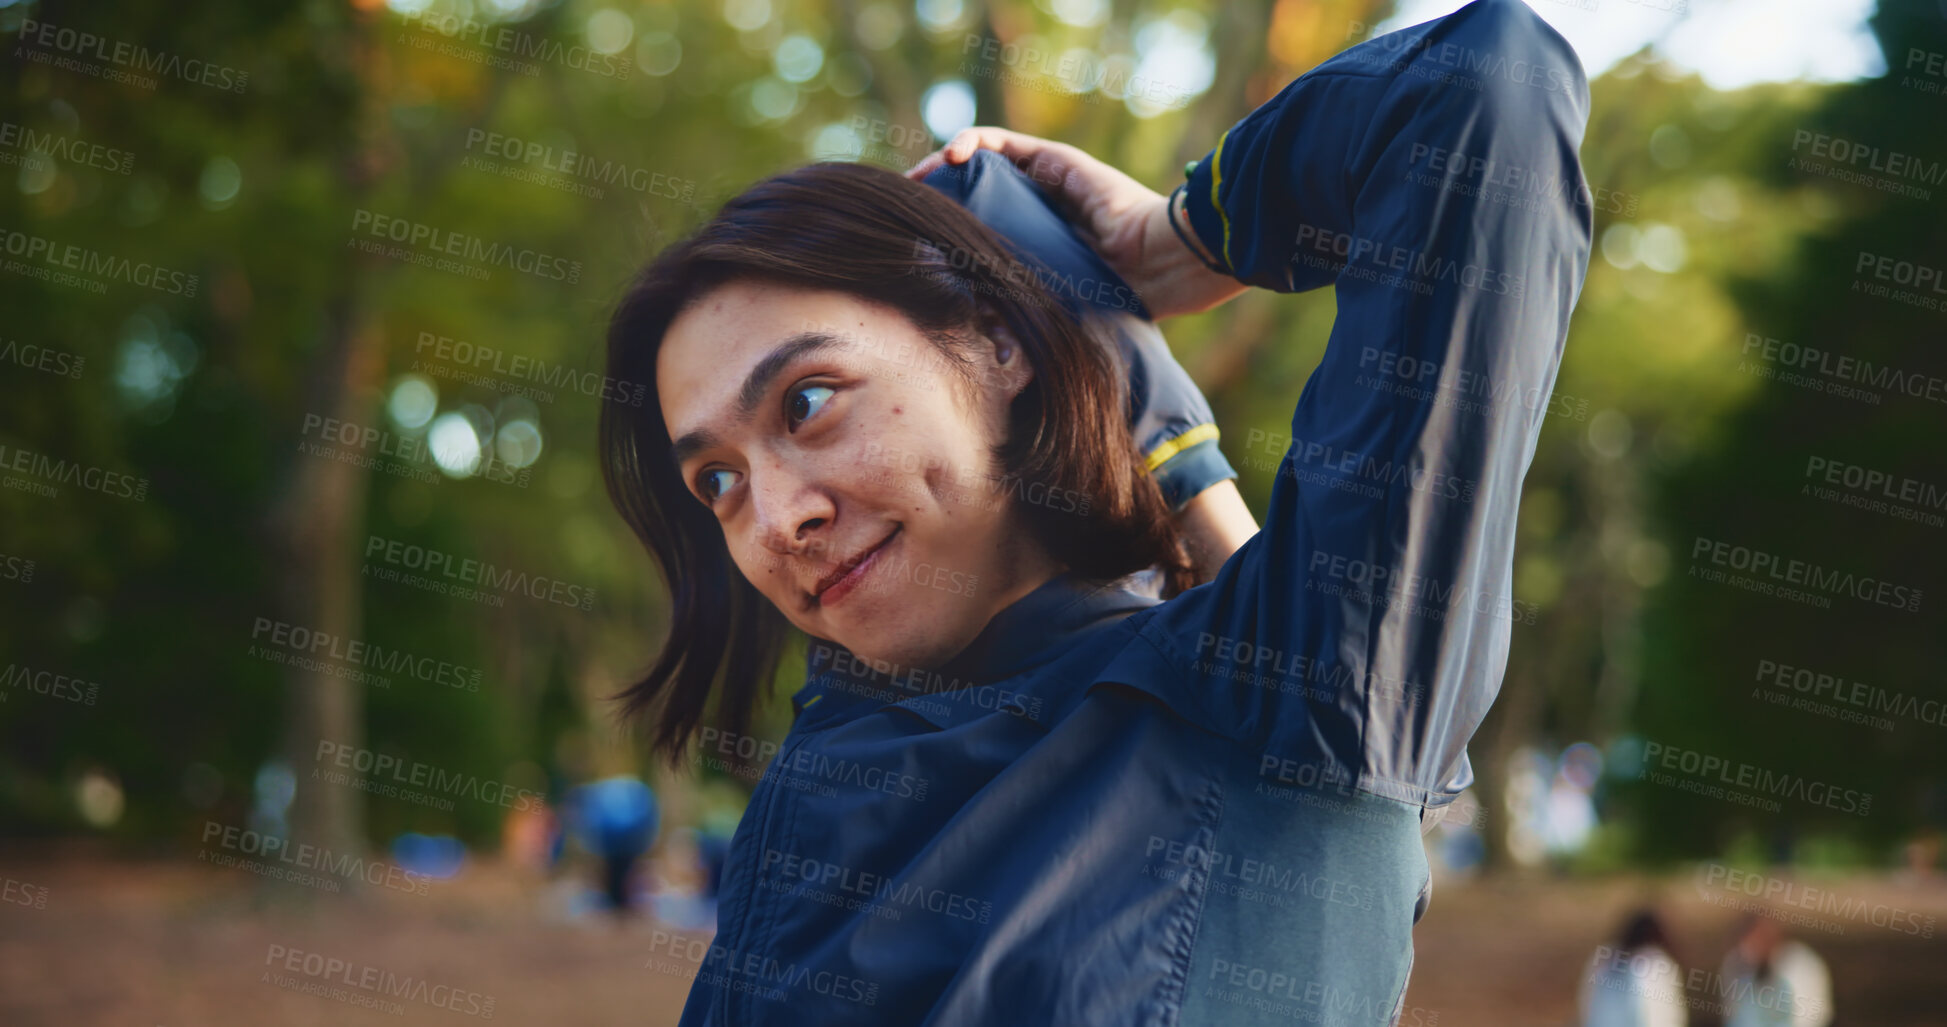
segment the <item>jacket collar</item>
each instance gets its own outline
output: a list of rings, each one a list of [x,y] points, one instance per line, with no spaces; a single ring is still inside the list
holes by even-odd
[[[936,668],[871,667],[837,643],[812,637],[807,650],[807,684],[791,697],[801,727],[812,727],[840,716],[851,717],[875,708],[943,689],[988,684],[1011,678],[1060,656],[1073,642],[1100,623],[1116,620],[1158,603],[1155,578],[1146,572],[1107,582],[1065,573],[1050,579],[996,614],[964,650]]]

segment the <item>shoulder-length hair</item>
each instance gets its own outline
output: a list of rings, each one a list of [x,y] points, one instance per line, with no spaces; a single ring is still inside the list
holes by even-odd
[[[695,234],[663,251],[634,279],[611,317],[606,371],[612,380],[645,386],[642,406],[604,403],[599,421],[604,478],[611,500],[658,565],[674,602],[669,635],[652,667],[618,696],[628,717],[653,712],[652,750],[675,763],[705,720],[711,693],[717,694],[716,725],[740,735],[748,730],[755,701],[776,676],[789,622],[736,568],[714,515],[689,493],[673,460],[655,379],[658,348],[677,314],[731,280],[755,280],[844,293],[898,310],[941,351],[946,366],[968,376],[976,330],[999,323],[1011,331],[1036,374],[1011,405],[1008,438],[994,452],[1008,479],[1028,486],[1009,490],[1029,531],[1079,577],[1112,579],[1159,565],[1172,592],[1194,584],[1170,509],[1144,463],[1126,422],[1127,393],[1118,360],[1014,256],[1000,235],[947,196],[894,172],[861,164],[817,163],[764,179],[730,201]],[[1086,496],[1086,505],[1035,503],[1028,496]]]

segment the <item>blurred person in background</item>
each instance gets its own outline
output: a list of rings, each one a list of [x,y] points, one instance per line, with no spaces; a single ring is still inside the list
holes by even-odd
[[[1581,1027],[1685,1027],[1687,1020],[1683,975],[1661,919],[1653,909],[1644,906],[1627,917],[1614,941],[1597,947],[1582,978],[1578,1002]]]
[[[1720,971],[1726,985],[1728,1011],[1724,1027],[1828,1027],[1834,1019],[1829,971],[1823,959],[1805,943],[1786,937],[1783,926],[1773,917],[1749,913],[1741,920],[1735,943],[1725,957]]]
[[[618,917],[625,917],[634,909],[632,883],[637,862],[651,848],[657,833],[659,813],[653,790],[633,775],[619,775],[572,788],[567,801],[567,819],[578,842],[601,860],[602,891],[609,909]]]
[[[549,873],[557,856],[555,850],[560,831],[559,819],[556,810],[549,802],[542,800],[523,807],[518,806],[510,810],[502,825],[502,851],[510,862],[539,878]]]

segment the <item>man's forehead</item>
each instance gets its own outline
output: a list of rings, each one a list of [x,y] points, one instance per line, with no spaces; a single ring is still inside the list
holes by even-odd
[[[734,378],[790,337],[810,332],[833,335],[842,343],[871,323],[870,315],[841,316],[850,312],[832,308],[850,297],[784,287],[775,290],[735,283],[719,288],[680,313],[671,324],[657,361],[663,368],[671,367],[671,352],[681,352],[681,362],[694,368],[699,379]]]
[[[684,321],[712,322],[725,327],[731,325],[783,335],[809,327],[804,322],[820,322],[820,328],[859,327],[870,324],[877,317],[877,305],[842,291],[807,288],[791,284],[738,280],[719,285],[684,308],[678,315],[676,328]]]
[[[810,355],[826,355],[855,345],[850,337],[814,330],[801,329],[775,340],[764,338],[768,333],[749,333],[736,347],[738,351],[750,350],[725,362],[690,361],[692,372],[688,380],[676,376],[658,379],[664,405],[665,423],[674,439],[670,455],[679,465],[691,455],[722,444],[721,429],[750,419],[793,366]]]

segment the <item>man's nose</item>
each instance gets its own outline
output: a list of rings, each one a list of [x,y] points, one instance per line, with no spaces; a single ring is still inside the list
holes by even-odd
[[[755,511],[755,529],[759,543],[766,549],[781,556],[795,555],[819,558],[818,549],[825,541],[820,529],[832,520],[836,512],[829,494],[801,469],[783,463],[750,469],[749,492]]]

